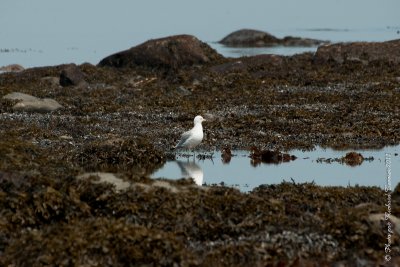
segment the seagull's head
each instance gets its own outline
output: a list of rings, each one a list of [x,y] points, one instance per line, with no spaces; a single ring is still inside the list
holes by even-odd
[[[201,123],[206,120],[201,116],[199,115],[194,118],[194,123],[195,125],[199,123]]]

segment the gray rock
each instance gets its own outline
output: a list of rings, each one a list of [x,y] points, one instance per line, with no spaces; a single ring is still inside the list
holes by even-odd
[[[91,182],[95,184],[102,183],[108,183],[114,185],[117,192],[122,191],[126,189],[131,185],[130,183],[123,180],[112,173],[100,172],[92,172],[90,173],[85,173],[78,176],[76,177],[79,179],[83,179],[96,178],[91,180]]]
[[[131,67],[142,66],[154,68],[161,68],[176,69],[183,66],[199,65],[224,58],[209,46],[199,40],[195,37],[190,35],[177,35],[158,39],[151,40],[127,50],[116,53],[105,58],[99,62],[98,66],[108,66],[120,68],[121,67]]]
[[[45,113],[54,111],[59,109],[63,107],[55,100],[47,98],[41,99],[27,94],[16,92],[5,95],[3,99],[16,100],[20,101],[13,106],[13,110],[18,111],[34,112]]]
[[[59,82],[61,86],[65,87],[66,86],[84,86],[88,84],[85,80],[85,76],[84,74],[79,68],[76,64],[68,64],[61,72]]]
[[[18,92],[14,92],[9,94],[8,94],[4,96],[3,95],[3,99],[17,100],[24,101],[36,101],[39,99],[31,95],[23,93]]]

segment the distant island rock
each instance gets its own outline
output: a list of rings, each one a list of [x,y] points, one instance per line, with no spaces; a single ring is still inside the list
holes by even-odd
[[[284,46],[298,46],[303,47],[318,46],[322,44],[326,44],[331,43],[328,41],[306,38],[287,36],[281,39],[274,36],[266,32],[257,30],[249,29],[242,29],[231,33],[218,42],[226,46],[237,47],[261,47]]]

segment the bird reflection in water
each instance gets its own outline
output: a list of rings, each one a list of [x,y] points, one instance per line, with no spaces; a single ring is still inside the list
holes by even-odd
[[[204,177],[203,171],[200,166],[193,161],[176,161],[181,171],[181,174],[183,178],[192,178],[195,182],[197,185],[201,186],[203,183],[203,175]]]

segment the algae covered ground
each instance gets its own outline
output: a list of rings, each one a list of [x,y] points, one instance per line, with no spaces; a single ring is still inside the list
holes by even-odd
[[[400,215],[400,188],[393,185],[391,194],[378,187],[322,187],[312,184],[285,183],[261,186],[248,193],[221,186],[199,187],[190,180],[167,181],[149,179],[149,174],[163,165],[182,132],[191,126],[194,115],[202,114],[207,120],[204,124],[205,138],[199,150],[260,148],[264,149],[311,149],[316,145],[343,148],[376,148],[399,143],[400,133],[400,69],[398,64],[385,61],[316,62],[310,53],[290,57],[260,56],[237,59],[218,58],[213,62],[171,69],[142,67],[120,68],[83,64],[75,68],[83,74],[84,82],[69,86],[60,86],[60,75],[67,65],[33,68],[18,72],[0,74],[0,96],[16,91],[42,98],[56,99],[64,107],[51,113],[23,112],[14,110],[15,100],[0,99],[0,266],[321,266],[374,266],[385,263],[388,229],[375,217],[388,211],[386,204],[390,201],[393,223]],[[96,182],[96,178],[78,179],[79,175],[87,172],[110,172],[131,185],[126,190],[117,190],[110,184]],[[392,234],[389,265],[399,264],[399,234]]]

